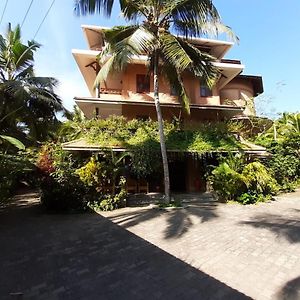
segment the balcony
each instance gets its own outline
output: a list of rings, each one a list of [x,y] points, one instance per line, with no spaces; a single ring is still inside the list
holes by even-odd
[[[100,95],[103,94],[118,95],[122,95],[122,90],[120,89],[103,88],[102,88],[100,90]]]

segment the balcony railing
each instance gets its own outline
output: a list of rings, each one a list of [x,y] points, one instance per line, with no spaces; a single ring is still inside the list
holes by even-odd
[[[103,88],[102,88],[100,90],[100,94],[109,94],[120,95],[122,94],[122,90],[120,89]]]

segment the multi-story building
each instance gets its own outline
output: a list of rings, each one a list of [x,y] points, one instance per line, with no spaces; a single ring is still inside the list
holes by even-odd
[[[198,122],[227,120],[233,117],[242,118],[256,115],[252,99],[263,92],[262,76],[241,75],[245,67],[239,60],[225,59],[224,57],[234,44],[226,41],[198,38],[193,40],[193,45],[213,56],[218,60],[214,63],[221,73],[212,91],[198,80],[187,73],[183,78],[185,87],[190,99],[190,115],[186,114],[182,108],[172,88],[161,78],[159,83],[160,87],[159,93],[163,117],[165,120],[180,119],[184,122]],[[131,63],[123,73],[110,74],[104,84],[94,90],[94,82],[100,67],[97,61],[97,56],[105,45],[105,41],[102,27],[83,25],[82,27],[88,46],[88,50],[73,50],[72,52],[81,73],[87,85],[90,95],[76,96],[75,102],[87,118],[106,118],[112,115],[123,116],[129,119],[138,118],[143,119],[150,118],[156,120],[156,113],[153,95],[153,82],[147,73],[147,56],[134,57]],[[171,190],[176,191],[184,191],[193,192],[205,189],[205,180],[199,175],[203,173],[203,165],[194,160],[192,156],[187,156],[185,160],[169,160],[170,170]],[[91,145],[83,139],[63,144],[66,150],[94,151],[101,150],[97,145]],[[137,184],[133,191],[142,191],[139,187],[144,186],[143,191],[153,191],[162,190],[162,179],[160,184]],[[259,152],[265,150],[255,145],[249,146],[254,151]]]
[[[220,75],[215,87],[211,90],[201,84],[199,80],[188,74],[183,78],[185,86],[191,102],[190,104],[191,114],[185,116],[173,90],[162,78],[160,82],[160,100],[164,119],[168,120],[174,117],[181,117],[188,120],[198,121],[227,119],[234,116],[255,114],[252,99],[263,92],[262,78],[258,76],[241,75],[245,67],[239,60],[223,59],[233,45],[231,42],[198,38],[193,40],[194,45],[200,49],[210,54],[216,58],[215,66],[220,70]],[[105,118],[111,115],[120,115],[130,118],[150,118],[155,119],[156,115],[153,97],[153,82],[147,74],[147,57],[142,56],[136,57],[123,73],[109,75],[105,83],[97,89],[93,88],[96,75],[100,67],[95,59],[105,44],[103,27],[84,25],[82,27],[88,46],[89,50],[72,50],[73,55],[87,85],[90,95],[76,96],[75,101],[88,119],[96,115],[101,118]]]

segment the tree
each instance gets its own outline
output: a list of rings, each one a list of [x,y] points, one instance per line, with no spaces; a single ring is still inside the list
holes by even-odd
[[[283,113],[278,119],[274,121],[272,126],[267,132],[263,133],[258,137],[258,142],[262,141],[265,145],[266,146],[274,141],[277,142],[281,142],[293,135],[299,135],[300,133],[300,113]]]
[[[208,86],[212,87],[218,75],[218,71],[213,64],[215,58],[203,52],[192,44],[191,38],[203,35],[214,34],[221,32],[231,34],[230,28],[222,24],[216,8],[210,0],[179,0],[175,1],[141,0],[120,0],[121,11],[127,21],[133,21],[134,25],[124,26],[117,26],[103,32],[108,43],[98,57],[101,67],[95,82],[95,87],[105,80],[110,72],[115,71],[119,72],[125,69],[127,65],[135,55],[146,55],[149,63],[149,72],[153,75],[154,87],[154,97],[157,114],[164,174],[165,192],[165,201],[170,202],[170,189],[168,163],[163,126],[163,121],[159,98],[159,75],[164,76],[175,90],[179,100],[189,114],[189,99],[183,83],[182,75],[188,72],[200,79]],[[111,12],[113,1],[109,0],[77,0],[75,9],[78,14],[82,14],[102,12],[109,16]],[[177,37],[174,33],[181,35]]]
[[[295,134],[300,134],[300,113],[283,113],[281,118],[277,121],[277,126],[279,130],[280,130],[282,135]]]
[[[23,140],[41,141],[45,139],[53,127],[58,124],[56,113],[64,110],[61,99],[56,94],[54,90],[58,83],[56,79],[49,77],[36,77],[34,71],[34,53],[40,46],[36,41],[29,41],[24,45],[21,40],[21,33],[19,24],[14,30],[9,23],[8,29],[5,35],[0,35],[0,132],[4,134],[8,134]]]

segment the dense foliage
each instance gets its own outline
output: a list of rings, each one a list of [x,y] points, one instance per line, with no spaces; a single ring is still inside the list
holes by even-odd
[[[6,199],[17,189],[21,182],[28,184],[34,184],[38,177],[36,176],[35,169],[31,154],[27,151],[18,152],[18,150],[25,150],[25,146],[29,146],[36,145],[40,142],[47,140],[57,128],[60,122],[57,120],[56,113],[64,111],[61,100],[55,92],[55,88],[58,83],[56,79],[49,77],[39,77],[35,75],[34,68],[34,56],[40,45],[33,40],[23,43],[21,37],[21,31],[19,25],[12,29],[10,23],[5,35],[0,34],[0,199]]]
[[[272,170],[276,179],[280,185],[281,190],[286,191],[291,191],[295,189],[299,182],[300,176],[300,113],[289,114],[285,113],[278,119],[274,122],[273,126],[265,133],[258,136],[256,140],[258,144],[264,145],[271,154],[270,159],[266,161],[266,165]]]
[[[273,126],[268,126],[269,128],[256,136],[255,142],[266,147],[270,155],[269,157],[261,162],[244,162],[239,158],[232,159],[232,155],[225,161],[221,161],[220,165],[214,169],[210,178],[215,190],[220,197],[225,200],[234,200],[246,204],[260,202],[270,198],[279,191],[292,191],[299,185],[300,171],[300,113],[289,114],[284,113],[281,117],[274,121]]]
[[[158,160],[160,148],[157,122],[151,120],[143,121],[134,119],[129,121],[122,117],[111,117],[107,119],[100,119],[86,120],[80,123],[81,130],[77,131],[77,126],[74,125],[75,121],[69,121],[64,124],[62,131],[69,134],[73,138],[83,138],[88,142],[96,145],[104,149],[111,148],[126,148],[131,154],[133,165],[132,165],[138,176],[142,177],[157,170],[160,165]],[[229,151],[233,151],[247,147],[239,142],[230,132],[229,124],[223,123],[206,123],[190,125],[184,128],[177,122],[164,122],[167,149],[175,151],[187,151],[199,153]],[[79,133],[74,137],[74,132]]]
[[[300,135],[300,113],[283,113],[278,119],[273,122],[273,126],[271,127],[265,132],[256,136],[256,143],[257,143],[269,148],[273,146],[275,142],[279,144],[286,142],[290,139],[298,138],[296,137]],[[294,145],[295,150],[297,145]]]
[[[49,77],[39,77],[34,74],[34,55],[40,46],[38,43],[32,40],[24,44],[21,39],[21,33],[19,24],[14,30],[9,26],[5,35],[0,35],[0,134],[12,136],[22,141],[28,145],[38,141],[43,141],[47,139],[55,129],[59,123],[56,117],[56,113],[64,110],[61,100],[55,92],[55,88],[58,83],[56,79]]]
[[[0,202],[4,201],[13,194],[22,181],[27,184],[34,184],[35,172],[35,166],[30,160],[25,152],[22,152],[11,154],[0,152]]]
[[[121,117],[112,117],[105,120],[100,119],[71,121],[67,121],[60,130],[64,132],[63,141],[69,137],[78,138],[84,137],[86,141],[102,148],[98,153],[87,157],[63,151],[60,145],[52,143],[44,145],[39,152],[37,164],[40,176],[41,198],[43,203],[48,209],[61,210],[73,210],[84,209],[88,206],[104,210],[109,210],[124,206],[126,201],[126,183],[125,176],[130,175],[139,178],[154,178],[161,170],[158,132],[156,122],[149,120],[145,121],[137,120],[128,121]],[[191,124],[184,126],[178,122],[165,123],[165,132],[167,139],[167,146],[169,150],[184,152],[189,151],[200,153],[214,152],[223,153],[220,157],[219,163],[211,172],[209,178],[213,188],[220,199],[227,201],[232,200],[245,204],[255,203],[268,200],[280,190],[292,190],[300,176],[300,136],[296,132],[286,133],[279,141],[269,140],[268,149],[272,155],[261,162],[249,160],[249,157],[238,154],[224,154],[224,152],[242,149],[246,147],[231,134],[235,126],[229,123],[223,123]],[[18,182],[25,179],[29,181],[30,176],[35,174],[33,165],[28,158],[28,154],[24,151],[17,154],[1,154],[0,167],[3,180],[0,186],[2,198],[6,197]],[[119,153],[111,151],[111,148],[127,148]]]
[[[124,178],[119,175],[120,168],[117,167],[118,162],[111,157],[105,156],[95,156],[87,159],[87,160],[63,150],[59,144],[50,143],[43,146],[39,154],[37,164],[40,174],[41,201],[46,208],[50,210],[60,211],[81,210],[85,210],[89,205],[104,210],[109,210],[124,206],[126,195]]]
[[[94,207],[103,210],[113,210],[113,209],[125,206],[127,193],[126,190],[126,179],[122,174],[125,168],[125,158],[128,154],[117,154],[111,151],[112,152],[92,156],[88,162],[83,166],[75,171],[76,173],[84,184],[92,188],[97,194],[96,200],[90,202],[89,204]]]
[[[130,149],[135,149],[147,144],[154,150],[159,149],[159,139],[157,126],[157,122],[151,120],[143,121],[134,119],[130,121],[122,117],[112,117],[107,119],[97,119],[86,121],[82,133],[77,137],[85,136],[88,142],[92,143],[104,148],[115,147]],[[178,122],[168,123],[170,122],[164,122],[167,150],[192,151],[203,153],[213,151],[217,151],[236,150],[241,148],[242,146],[229,131],[226,123],[208,123],[196,124],[187,128],[182,128]]]
[[[230,157],[222,158],[220,164],[213,170],[211,175],[209,178],[215,191],[220,199],[224,201],[228,201],[230,200],[237,201],[243,204],[251,204],[268,200],[278,192],[278,186],[276,181],[268,169],[261,163],[257,161],[252,162],[248,162],[239,155],[234,156],[230,155]]]
[[[38,155],[37,166],[39,170],[40,176],[39,175],[41,194],[41,203],[49,210],[53,210],[60,211],[84,209],[86,206],[87,200],[84,198],[88,191],[75,173],[75,172],[80,160],[73,157],[72,154],[63,151],[60,146],[53,143],[47,144],[42,147]]]

